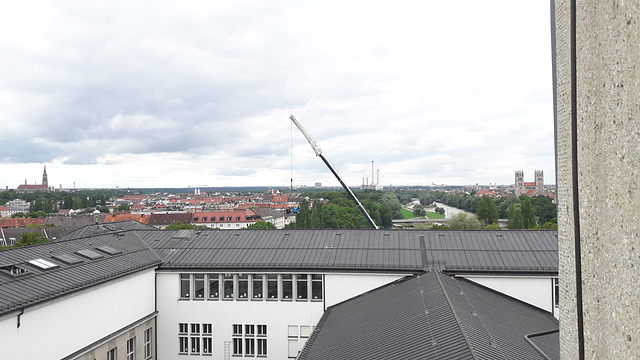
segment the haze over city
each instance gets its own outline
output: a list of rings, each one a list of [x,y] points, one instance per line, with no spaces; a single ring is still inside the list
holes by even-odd
[[[371,161],[375,161],[382,185],[476,184],[513,184],[514,170],[524,170],[527,182],[533,180],[533,169],[544,169],[546,183],[555,183],[553,110],[549,2],[477,1],[448,2],[436,1],[381,2],[327,1],[293,2],[221,1],[151,2],[117,3],[102,1],[87,4],[64,1],[52,3],[6,3],[0,13],[0,63],[4,71],[0,85],[0,188],[40,182],[44,163],[53,187],[107,187],[276,186],[304,185],[340,186],[289,119],[292,114],[308,129],[349,185],[358,185],[371,174]]]

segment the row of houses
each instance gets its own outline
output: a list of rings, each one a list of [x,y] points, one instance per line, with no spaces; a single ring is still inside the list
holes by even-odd
[[[127,212],[123,213],[109,214],[105,215],[104,222],[116,222],[134,220],[161,229],[165,228],[173,223],[178,222],[185,224],[190,224],[207,227],[214,229],[243,229],[261,220],[272,223],[276,228],[281,229],[287,225],[295,221],[296,215],[290,212],[255,208],[257,209],[238,210],[216,211],[176,212],[154,213],[131,213]]]
[[[557,302],[558,251],[556,231],[264,230],[222,231],[194,230],[162,230],[133,221],[88,225],[47,244],[0,251],[0,332],[3,336],[3,357],[26,359],[192,359],[201,357],[215,359],[244,358],[284,359],[411,358],[470,359],[554,359],[559,357]]]

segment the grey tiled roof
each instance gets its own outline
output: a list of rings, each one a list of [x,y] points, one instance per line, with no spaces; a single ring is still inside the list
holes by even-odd
[[[418,272],[430,268],[438,268],[451,273],[521,273],[552,274],[557,273],[558,262],[557,247],[557,233],[553,231],[530,230],[516,231],[424,231],[402,230],[254,230],[244,229],[240,230],[206,230],[141,231],[137,232],[164,260],[163,268],[288,268],[357,269],[386,271],[392,269],[401,271]]]
[[[546,359],[524,337],[528,334],[557,329],[558,321],[546,312],[463,279],[449,277],[438,270],[432,270],[425,274],[394,283],[328,308],[301,354],[300,359],[486,359]],[[559,356],[559,345],[548,340],[549,346],[545,347],[546,355],[557,360]]]
[[[46,301],[138,271],[159,265],[162,261],[133,233],[121,233],[120,235],[114,234],[102,235],[66,241],[58,241],[45,244],[4,250],[0,251],[0,315]],[[42,269],[29,263],[30,260],[42,259],[57,266],[47,269]],[[93,260],[77,254],[76,252],[89,249],[103,256]],[[102,246],[108,246],[120,252],[112,255],[95,249]],[[15,266],[25,269],[25,274],[11,275],[8,269]],[[81,262],[71,264],[59,259],[69,256]]]

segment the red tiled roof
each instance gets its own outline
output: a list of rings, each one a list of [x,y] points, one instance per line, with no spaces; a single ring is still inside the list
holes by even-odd
[[[0,227],[23,227],[29,225],[44,225],[47,219],[43,218],[12,218],[10,219],[6,219],[0,220]]]
[[[524,182],[524,186],[536,186],[536,182]]]
[[[150,219],[149,215],[141,214],[109,214],[105,216],[104,222],[106,223],[111,222],[115,222],[133,220],[137,221],[144,224],[148,224]]]

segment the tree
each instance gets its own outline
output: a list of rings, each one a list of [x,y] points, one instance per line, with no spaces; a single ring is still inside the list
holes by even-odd
[[[521,211],[520,204],[512,203],[507,210],[508,214],[508,229],[523,229],[524,225]]]
[[[36,232],[28,232],[30,233],[25,233],[21,235],[20,239],[15,243],[14,247],[26,246],[30,245],[41,244],[49,242],[49,239],[48,239],[41,234]]]
[[[478,203],[477,208],[476,214],[481,221],[486,225],[488,224],[492,224],[496,222],[498,218],[498,210],[496,205],[491,197],[487,195],[483,195]]]
[[[12,213],[11,218],[24,218],[27,216],[22,212],[17,212],[13,214]]]
[[[458,213],[446,222],[449,227],[454,230],[479,230],[482,228],[482,224],[475,215],[471,214],[471,215],[464,213]]]
[[[166,227],[165,229],[167,230],[171,230],[190,229],[195,229],[198,227],[195,225],[189,224],[185,224],[181,222],[177,221],[178,222],[174,222]]]
[[[424,208],[417,206],[418,207],[414,207],[413,212],[414,215],[419,217],[420,216],[426,216],[426,212]]]
[[[248,226],[247,225],[247,229],[276,229],[276,226],[273,224],[272,223],[261,220],[258,221]]]
[[[98,206],[97,209],[98,210],[102,213],[108,213],[110,212],[108,207],[104,206]]]
[[[433,210],[437,213],[443,215],[445,214],[445,209],[441,207],[437,207]]]
[[[521,202],[521,212],[522,216],[523,228],[528,229],[533,227],[536,225],[535,218],[535,210],[532,205],[530,197],[525,197]]]
[[[125,204],[118,206],[117,210],[120,211],[127,211],[131,209],[130,205],[123,205]]]

